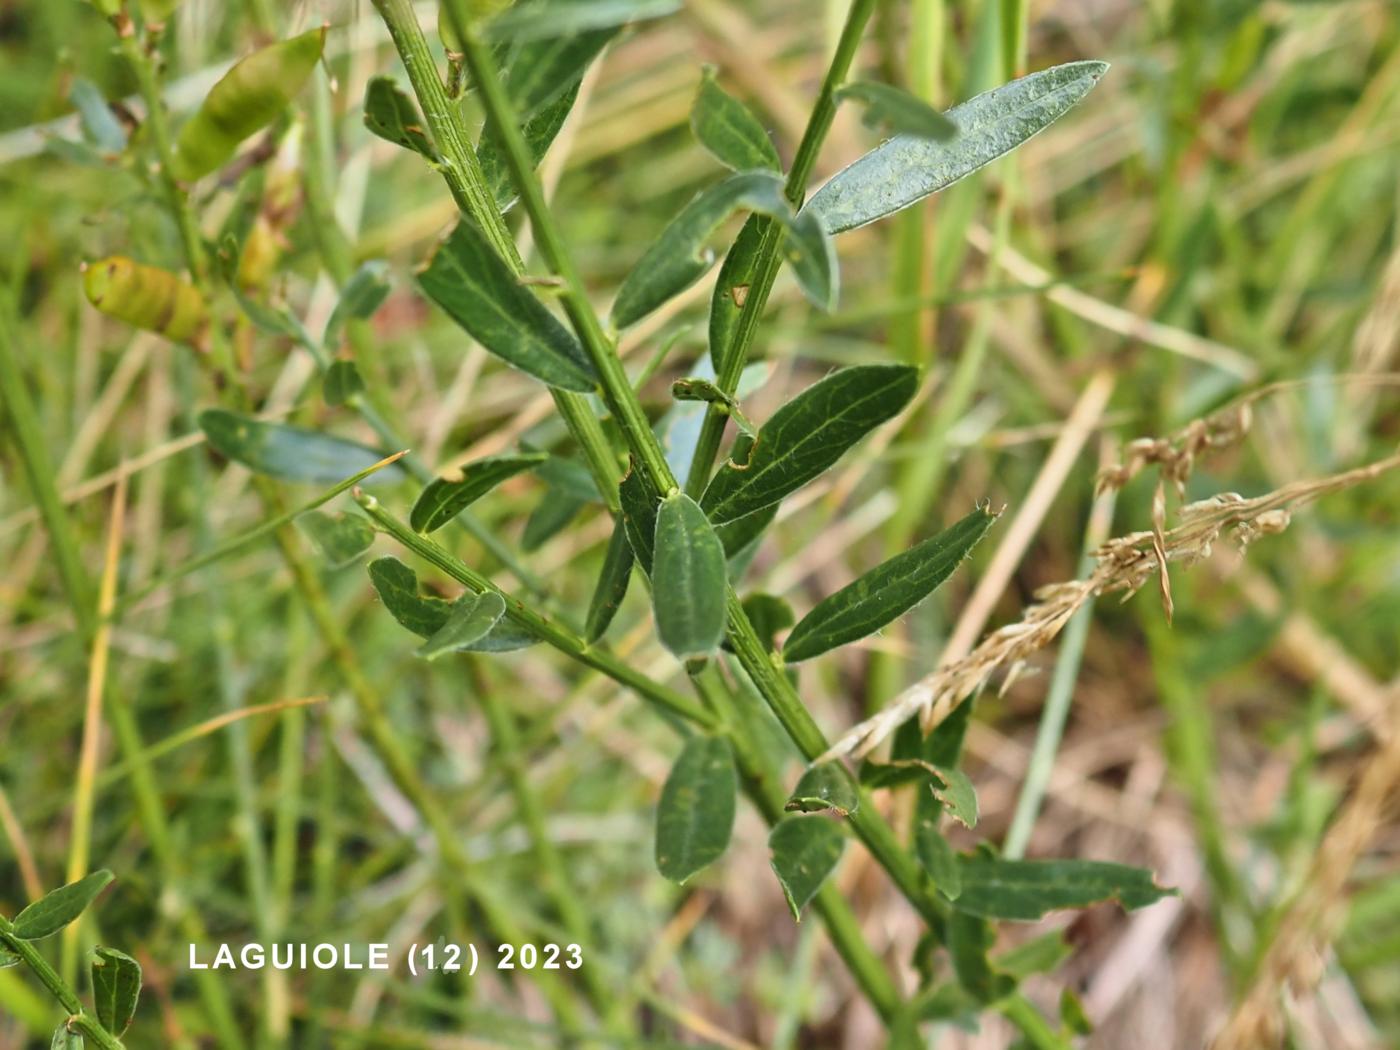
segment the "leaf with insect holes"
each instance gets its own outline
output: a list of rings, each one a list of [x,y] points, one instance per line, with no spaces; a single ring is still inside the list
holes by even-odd
[[[127,130],[117,118],[100,89],[91,81],[83,77],[74,77],[69,90],[69,98],[77,112],[84,136],[102,153],[113,156],[119,154],[125,149],[127,141]]]
[[[10,933],[21,940],[38,940],[56,933],[80,916],[99,894],[115,877],[111,871],[102,868],[75,882],[53,890],[21,911],[13,920]]]
[[[804,210],[817,216],[826,230],[833,235],[868,224],[904,208],[944,188],[1012,150],[1054,122],[1088,94],[1109,67],[1102,61],[1080,61],[1053,67],[1019,79],[978,96],[950,110],[946,116],[958,127],[958,135],[944,142],[910,135],[898,135],[860,158],[829,180],[812,198]]]
[[[485,458],[466,464],[455,478],[437,477],[423,489],[410,511],[410,525],[418,533],[429,534],[445,525],[473,503],[505,481],[546,461],[548,457],[545,453],[519,453]]]
[[[622,26],[634,21],[659,18],[672,13],[680,8],[680,0],[536,0],[512,6],[487,23],[487,36],[492,40],[517,41],[570,36],[587,31]]]
[[[377,136],[401,147],[417,152],[431,161],[438,162],[439,155],[425,129],[425,123],[412,99],[399,87],[392,77],[380,75],[372,78],[367,87],[364,110],[364,122],[367,129]]]
[[[737,330],[753,283],[757,280],[763,246],[769,234],[769,225],[761,215],[752,215],[746,221],[722,263],[711,298],[708,328],[709,359],[716,374],[723,374],[734,347]]]
[[[730,522],[770,506],[822,474],[862,437],[900,412],[911,399],[918,385],[918,369],[902,365],[867,365],[840,369],[808,388],[777,411],[759,430],[756,442],[742,465],[731,458],[716,474],[705,491],[700,504],[715,524]]]
[[[914,832],[915,848],[918,858],[937,890],[950,900],[956,900],[962,891],[961,869],[958,864],[957,854],[939,829],[936,820],[924,818],[917,821]]]
[[[675,493],[662,501],[656,517],[652,581],[654,609],[659,637],[667,648],[681,660],[706,656],[717,648],[725,632],[727,584],[725,551],[708,519],[695,501],[685,493]]]
[[[325,371],[322,380],[322,390],[327,404],[333,407],[343,405],[365,390],[365,385],[356,365],[352,360],[339,359],[332,362]]]
[[[648,576],[653,572],[653,548],[659,498],[634,461],[619,485],[619,502],[628,540],[637,562]]]
[[[1011,860],[981,855],[959,857],[963,890],[957,902],[958,910],[991,919],[1036,921],[1052,910],[1084,907],[1101,901],[1116,900],[1128,911],[1140,909],[1176,892],[1156,885],[1151,871],[1113,863],[1083,860]]]
[[[969,829],[976,827],[979,815],[979,807],[974,787],[967,775],[957,768],[930,764],[929,769],[933,774],[936,782],[929,785],[933,795],[942,805],[949,815]]]
[[[592,596],[585,621],[584,637],[587,642],[593,644],[602,638],[626,595],[630,580],[634,557],[626,532],[625,523],[620,519],[614,527],[595,589]]]
[[[91,962],[91,972],[94,1007],[99,1022],[111,1034],[120,1037],[130,1025],[138,1005],[142,984],[142,969],[137,961],[121,951],[106,947],[96,947]]]
[[[859,808],[859,789],[849,770],[841,762],[823,762],[808,768],[801,777],[784,806],[786,811],[808,813],[834,811],[843,816],[848,816]]]
[[[802,911],[837,865],[845,844],[845,836],[837,823],[824,817],[812,815],[787,818],[778,823],[770,833],[768,844],[771,852],[770,863],[780,883],[795,920],[800,921]]]
[[[832,649],[869,636],[914,608],[949,578],[985,534],[998,515],[982,506],[954,525],[860,576],[855,581],[823,599],[794,627],[783,648],[784,659],[790,663],[806,660]]]
[[[762,124],[743,103],[722,89],[717,82],[715,67],[708,65],[703,68],[701,81],[690,112],[690,125],[698,142],[721,163],[735,171],[745,171],[765,169],[780,172],[782,166],[778,153]]]
[[[743,172],[731,175],[701,192],[668,226],[627,275],[617,295],[612,312],[612,321],[618,329],[629,327],[698,280],[712,264],[714,257],[706,242],[725,219],[739,209],[773,216],[787,228],[790,237],[785,251],[804,293],[818,306],[828,310],[834,303],[837,291],[837,268],[832,245],[817,222],[793,216],[780,176],[767,172]]]
[[[388,273],[388,263],[382,260],[370,260],[361,264],[345,284],[338,301],[327,323],[322,341],[328,347],[336,341],[342,328],[351,320],[363,320],[372,316],[386,299],[391,289]]]
[[[311,510],[299,516],[297,522],[332,568],[341,568],[353,562],[368,550],[375,538],[374,528],[366,518],[356,513],[345,513],[333,515],[317,510]]]
[[[655,858],[658,870],[666,878],[682,884],[724,853],[731,836],[736,807],[737,781],[730,743],[722,737],[696,736],[688,741],[671,770],[663,787],[657,811]]]
[[[505,614],[505,601],[497,592],[488,591],[480,594],[465,594],[451,605],[446,622],[417,650],[417,655],[431,661],[449,652],[468,650],[485,638]]]
[[[370,563],[368,569],[371,580],[384,606],[401,626],[425,639],[431,638],[445,627],[452,615],[454,603],[440,598],[419,594],[416,573],[394,557],[383,557]],[[525,648],[539,641],[530,632],[506,618],[502,618],[486,635],[466,645],[458,646],[459,651],[482,652],[504,652]]]
[[[54,1031],[50,1045],[50,1050],[83,1050],[84,1040],[81,1034],[68,1028],[67,1024],[63,1023]]]
[[[212,447],[227,458],[259,473],[295,482],[333,483],[365,470],[385,457],[383,452],[353,441],[290,425],[266,422],[220,409],[210,409],[201,413],[198,419],[200,427]],[[391,464],[365,480],[365,485],[397,481],[402,477],[402,469],[396,464]]]
[[[507,265],[470,221],[462,220],[436,250],[427,266],[417,277],[423,292],[487,350],[514,366],[554,387],[588,393],[597,385],[594,368],[575,338]]]
[[[850,99],[864,106],[863,123],[870,128],[884,127],[897,134],[906,134],[915,138],[946,141],[958,134],[958,127],[954,122],[922,100],[895,86],[883,83],[858,81],[846,84],[837,90],[839,100]]]
[[[575,83],[551,102],[523,121],[520,130],[530,155],[533,168],[538,166],[561,130],[577,98],[580,84]],[[477,156],[485,180],[499,208],[506,212],[518,197],[499,130],[494,123],[488,123],[482,134],[477,147]]]

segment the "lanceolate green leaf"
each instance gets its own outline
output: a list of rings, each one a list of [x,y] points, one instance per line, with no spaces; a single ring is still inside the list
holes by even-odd
[[[1029,75],[974,98],[950,110],[946,116],[959,127],[957,136],[944,142],[902,134],[876,148],[837,174],[814,195],[806,209],[818,216],[826,230],[833,235],[880,219],[942,189],[1006,153],[1054,122],[1087,94],[1109,67],[1101,61],[1080,61],[1059,66]]]
[[[874,633],[919,604],[943,583],[980,540],[998,515],[981,506],[953,526],[867,572],[847,586],[822,600],[800,621],[789,636],[782,652],[788,663],[802,661]]]
[[[505,600],[493,590],[479,594],[466,594],[451,605],[446,622],[418,649],[418,656],[431,660],[450,652],[467,650],[485,638],[505,614]]]
[[[672,13],[680,7],[680,0],[523,0],[504,11],[489,23],[488,34],[491,39],[510,41],[572,36],[581,32],[603,28],[619,27],[633,21],[656,18]]]
[[[312,510],[298,517],[297,523],[309,536],[322,555],[333,568],[343,567],[354,561],[372,545],[375,535],[372,525],[359,513],[328,514],[319,510]]]
[[[353,441],[294,426],[267,422],[219,409],[209,409],[199,415],[199,424],[211,446],[226,457],[259,473],[292,481],[314,483],[333,483],[364,470],[385,457],[380,451]],[[366,485],[401,479],[402,471],[398,465],[390,465],[365,481]]]
[[[424,122],[414,102],[389,76],[375,76],[369,82],[365,98],[364,121],[366,128],[377,136],[402,147],[414,151],[434,162],[440,157],[425,129]]]
[[[965,773],[953,767],[935,765],[930,767],[936,779],[931,788],[933,795],[943,806],[949,815],[968,828],[976,827],[979,815],[979,806],[974,787]]]
[[[956,904],[959,910],[991,919],[1036,921],[1052,910],[1083,907],[1105,900],[1117,900],[1127,911],[1147,906],[1175,892],[1156,885],[1150,871],[1107,862],[1076,860],[1009,860],[981,855],[959,857],[959,865],[963,889]]]
[[[454,603],[440,598],[420,595],[415,572],[394,557],[383,557],[369,564],[370,578],[385,607],[400,625],[423,638],[431,638],[444,628],[452,615]],[[458,646],[459,651],[502,652],[524,648],[534,644],[537,639],[509,619],[501,619],[487,635],[469,644]]]
[[[695,501],[683,493],[676,493],[663,500],[657,514],[654,539],[653,600],[658,632],[663,644],[681,660],[704,656],[716,649],[725,631],[727,583],[725,551],[708,519]]]
[[[69,92],[69,97],[77,110],[83,131],[89,141],[106,155],[116,156],[124,150],[127,140],[127,131],[118,119],[99,88],[91,81],[83,77],[74,77]]]
[[[769,836],[770,862],[779,880],[795,920],[800,920],[802,911],[838,863],[845,844],[845,837],[839,824],[825,817],[813,815],[788,818],[776,825]]]
[[[24,940],[42,939],[56,933],[81,915],[98,895],[114,878],[113,873],[103,868],[81,879],[50,892],[21,911],[12,922],[12,932],[15,937]]]
[[[520,281],[475,227],[464,219],[435,252],[427,267],[418,276],[423,291],[487,349],[512,365],[555,387],[581,392],[593,391],[597,380],[591,363],[573,336]]]
[[[957,855],[938,827],[936,820],[925,817],[916,822],[914,834],[916,852],[922,865],[937,889],[949,900],[956,900],[962,892],[962,878]]]
[[[391,290],[388,274],[388,264],[382,260],[368,260],[360,265],[346,284],[326,326],[322,342],[328,346],[336,341],[343,326],[351,320],[369,318],[382,304]]]
[[[769,215],[784,223],[790,232],[787,250],[794,272],[808,297],[824,309],[832,306],[836,293],[836,262],[831,245],[819,223],[808,217],[795,219],[783,192],[783,180],[774,173],[752,171],[733,174],[698,195],[667,227],[629,273],[619,291],[611,317],[619,330],[636,322],[698,280],[713,262],[714,255],[707,245],[708,239],[729,214],[741,209]]]
[[[577,98],[579,84],[575,83],[559,96],[523,122],[521,131],[534,163],[538,165],[561,130]],[[487,183],[500,209],[507,210],[515,201],[517,196],[498,130],[492,123],[487,125],[477,146],[477,156]]]
[[[766,226],[762,216],[755,215],[748,218],[721,265],[711,300],[708,330],[710,360],[716,375],[723,374],[733,348],[734,340],[751,287],[757,276]]]
[[[799,780],[785,805],[785,810],[807,813],[834,811],[845,817],[859,809],[859,791],[855,781],[848,769],[840,761],[819,763],[807,769]]]
[[[627,538],[625,522],[618,520],[608,546],[603,565],[590,603],[585,622],[585,639],[591,644],[602,638],[626,595],[634,559],[630,543]]]
[[[736,807],[737,781],[730,744],[722,737],[696,736],[688,742],[673,767],[663,787],[657,813],[655,856],[658,869],[663,876],[681,884],[722,855],[730,840]]]
[[[839,98],[855,100],[865,107],[863,122],[869,127],[888,127],[892,132],[907,134],[913,137],[945,141],[954,137],[958,131],[957,125],[946,116],[916,97],[895,86],[874,82],[852,82],[838,89]]]
[[[659,499],[634,461],[619,485],[619,502],[628,540],[637,562],[649,576],[653,569],[653,548]]]
[[[466,508],[506,480],[547,460],[546,453],[522,453],[485,458],[465,465],[456,478],[437,478],[426,486],[415,502],[410,513],[410,524],[414,530],[427,535],[451,521]]]
[[[142,983],[142,969],[136,960],[122,952],[109,947],[99,947],[94,950],[91,967],[94,1006],[98,1020],[107,1031],[118,1037],[130,1026],[138,1004]]]
[[[715,524],[730,522],[770,506],[822,474],[871,429],[895,416],[911,399],[918,385],[917,369],[899,365],[869,365],[840,369],[807,389],[775,413],[759,430],[756,443],[743,464],[730,460],[714,476],[702,497],[701,505]]]
[[[714,66],[706,66],[690,114],[691,128],[700,144],[720,162],[735,171],[768,169],[781,172],[781,162],[776,149],[763,126],[743,103],[726,92],[717,84]]]
[[[565,528],[586,507],[586,502],[565,491],[550,485],[528,518],[521,540],[521,548],[529,553],[537,550]]]
[[[504,84],[519,119],[528,122],[545,107],[578,85],[588,67],[620,29],[619,25],[580,33],[537,40],[515,42],[508,47],[503,76]]]

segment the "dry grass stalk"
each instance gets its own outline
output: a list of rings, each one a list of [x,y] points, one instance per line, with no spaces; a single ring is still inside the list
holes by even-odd
[[[1188,565],[1208,557],[1216,540],[1228,529],[1245,546],[1262,536],[1286,529],[1293,511],[1327,494],[1367,481],[1400,466],[1400,453],[1360,468],[1322,478],[1295,482],[1250,500],[1228,492],[1182,507],[1179,524],[1171,530],[1134,532],[1111,540],[1094,552],[1098,565],[1088,578],[1053,584],[1041,589],[1021,620],[992,632],[966,657],[940,668],[902,693],[880,713],[858,724],[827,751],[822,760],[846,756],[860,758],[872,751],[903,722],[918,713],[924,733],[931,731],[951,710],[981,687],[999,667],[1013,668],[1051,641],[1085,602],[1102,594],[1121,592],[1130,598],[1166,563],[1179,562]]]
[[[1212,1045],[1213,1050],[1254,1050],[1284,1045],[1283,995],[1302,996],[1317,985],[1322,976],[1327,948],[1346,909],[1345,886],[1353,869],[1400,796],[1400,732],[1391,731],[1367,763],[1355,791],[1325,835],[1307,877],[1282,918],[1271,943],[1238,1006]],[[1391,715],[1392,729],[1399,719]]]

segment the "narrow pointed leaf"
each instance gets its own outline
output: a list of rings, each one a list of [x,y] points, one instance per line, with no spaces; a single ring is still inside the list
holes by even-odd
[[[918,386],[918,370],[904,365],[854,366],[834,372],[783,406],[760,428],[755,445],[742,467],[731,460],[721,467],[706,490],[700,503],[715,524],[730,522],[770,506],[819,476],[872,429],[899,413],[910,400]]]
[[[753,215],[748,218],[723,261],[712,293],[708,329],[709,355],[715,375],[722,374],[733,351],[735,336],[749,297],[749,291],[757,277],[768,225],[761,216]]]
[[[103,869],[94,872],[77,881],[54,890],[25,908],[14,918],[11,931],[15,937],[24,940],[42,939],[56,933],[81,915],[104,888],[114,880],[113,872]]]
[[[571,36],[586,31],[621,26],[634,21],[658,18],[672,13],[680,7],[680,0],[535,0],[531,2],[526,1],[512,6],[490,21],[487,30],[488,38],[495,40],[512,41]]]
[[[948,529],[885,562],[818,603],[794,628],[782,650],[788,663],[800,662],[875,633],[920,603],[949,578],[998,517],[986,507],[980,507]]]
[[[425,487],[410,511],[410,525],[417,532],[429,534],[451,521],[466,508],[506,480],[544,462],[549,457],[544,453],[523,453],[484,458],[465,465],[456,477],[439,477]]]
[[[648,481],[634,463],[619,485],[619,502],[628,540],[637,562],[648,576],[653,572],[654,539],[659,500]]]
[[[836,263],[833,249],[820,224],[809,218],[797,222],[783,193],[783,180],[774,173],[749,171],[731,175],[699,194],[669,225],[628,274],[620,288],[612,312],[612,321],[619,330],[635,323],[698,280],[711,265],[715,256],[706,243],[726,217],[740,209],[768,215],[782,222],[789,230],[788,256],[806,295],[823,308],[829,308],[835,297]]]
[[[529,41],[519,41],[511,43],[503,69],[504,85],[519,119],[528,122],[545,108],[578,85],[587,69],[622,27],[616,25],[580,33]]]
[[[369,549],[375,538],[374,528],[362,515],[354,513],[330,514],[317,510],[313,510],[298,516],[297,521],[332,568],[340,568],[353,562]]]
[[[84,136],[104,154],[116,156],[125,149],[127,138],[126,128],[117,118],[100,89],[91,81],[83,77],[74,77],[69,90],[69,98],[77,111]]]
[[[808,768],[799,780],[785,805],[785,810],[806,813],[834,811],[845,817],[859,809],[859,790],[854,779],[847,768],[840,762],[823,762]]]
[[[591,644],[601,639],[611,623],[627,592],[634,558],[626,533],[625,523],[619,519],[614,528],[600,574],[591,599],[585,622],[585,640]]]
[[[678,492],[662,501],[657,515],[654,539],[653,600],[658,632],[663,644],[681,660],[704,656],[714,651],[723,637],[726,617],[727,571],[724,548],[705,514],[690,496]]]
[[[351,320],[362,320],[371,317],[383,303],[391,289],[388,273],[388,264],[382,260],[370,260],[361,264],[346,283],[338,301],[327,323],[322,342],[328,346],[335,343],[344,325]]]
[[[399,146],[416,152],[434,162],[439,161],[439,155],[425,128],[425,123],[412,99],[388,76],[375,76],[369,82],[365,98],[364,121],[366,128],[377,136]]]
[[[1128,911],[1149,905],[1176,891],[1157,886],[1150,871],[1112,863],[1081,860],[1013,860],[978,855],[959,857],[963,890],[957,902],[958,910],[991,919],[1036,921],[1052,910],[1084,907],[1101,901],[1116,900]]]
[[[584,464],[574,459],[556,455],[548,455],[544,461],[535,467],[534,473],[561,493],[579,501],[601,503],[602,499],[593,476]]]
[[[697,141],[721,163],[735,171],[768,170],[781,171],[781,160],[766,130],[745,104],[726,92],[717,84],[714,66],[706,66],[690,114],[690,124]]]
[[[428,660],[433,660],[447,653],[466,650],[482,641],[503,617],[506,609],[504,599],[493,590],[479,594],[467,594],[452,604],[446,622],[418,649],[418,655]]]
[[[356,365],[353,361],[341,359],[332,362],[326,370],[322,379],[323,394],[328,405],[335,406],[343,405],[365,390],[365,385]]]
[[[962,892],[962,879],[957,854],[939,829],[934,819],[920,819],[915,826],[915,848],[920,861],[937,890],[950,900],[956,900]]]
[[[454,603],[440,598],[419,594],[416,574],[396,558],[384,557],[371,562],[368,568],[371,580],[384,606],[399,624],[426,640],[441,631],[451,617]],[[507,652],[528,647],[538,641],[532,634],[508,619],[503,618],[483,637],[471,643],[458,646],[459,651],[482,652]]]
[[[661,793],[657,814],[655,857],[657,868],[664,877],[681,884],[722,855],[730,840],[736,807],[737,781],[730,744],[723,737],[696,736],[688,742],[670,772]]]
[[[580,85],[576,82],[559,96],[523,122],[520,129],[534,166],[538,166],[561,130],[577,98]],[[485,179],[499,208],[503,211],[508,210],[518,198],[499,131],[493,123],[487,123],[477,147],[477,156]]]
[[[365,470],[385,457],[383,452],[357,442],[294,426],[267,422],[219,409],[209,409],[199,415],[199,424],[211,446],[224,456],[256,472],[291,481],[330,484]],[[403,470],[395,463],[364,480],[369,485],[399,480]]]
[[[946,142],[902,134],[877,147],[834,176],[814,195],[806,208],[818,217],[828,232],[834,235],[874,221],[902,209],[964,177],[1020,145],[1063,115],[1091,90],[1109,67],[1101,61],[1081,61],[1058,66],[1027,76],[975,97],[946,113],[960,133]]]
[[[957,135],[958,127],[954,122],[922,100],[895,86],[876,82],[852,82],[841,87],[837,94],[841,100],[851,99],[864,106],[863,122],[867,127],[876,128],[884,127],[897,134],[906,134],[916,138],[946,141]]]
[[[798,816],[783,820],[775,826],[769,837],[768,844],[771,852],[770,863],[779,880],[795,920],[800,921],[802,911],[836,867],[845,845],[845,837],[838,823],[821,816]]]
[[[571,494],[550,486],[528,519],[521,540],[522,549],[528,552],[536,551],[566,527],[585,507],[586,503]]]
[[[122,952],[109,947],[99,947],[94,950],[91,967],[94,1006],[98,1020],[107,1031],[120,1037],[130,1025],[138,1005],[142,984],[142,969],[136,960]]]
[[[530,289],[525,286],[471,223],[463,220],[437,249],[427,267],[417,277],[424,292],[485,348],[516,367],[555,387],[580,392],[592,391],[597,381],[590,361],[569,331],[550,313]]]

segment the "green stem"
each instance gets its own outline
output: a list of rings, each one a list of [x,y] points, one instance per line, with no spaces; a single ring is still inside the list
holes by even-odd
[[[103,1027],[91,1014],[87,1013],[78,997],[35,947],[32,943],[12,935],[12,927],[8,920],[0,919],[0,945],[21,958],[69,1015],[68,1026],[81,1032],[102,1050],[124,1050],[123,1043]]]
[[[785,195],[795,208],[803,204],[808,180],[836,113],[836,92],[847,78],[876,0],[854,0],[786,180]],[[770,218],[759,218],[762,231],[755,277],[750,286],[733,340],[721,363],[716,383],[725,394],[734,395],[782,260],[783,225]],[[723,436],[728,417],[719,406],[709,406],[687,475],[687,492],[697,499],[706,485]]]

